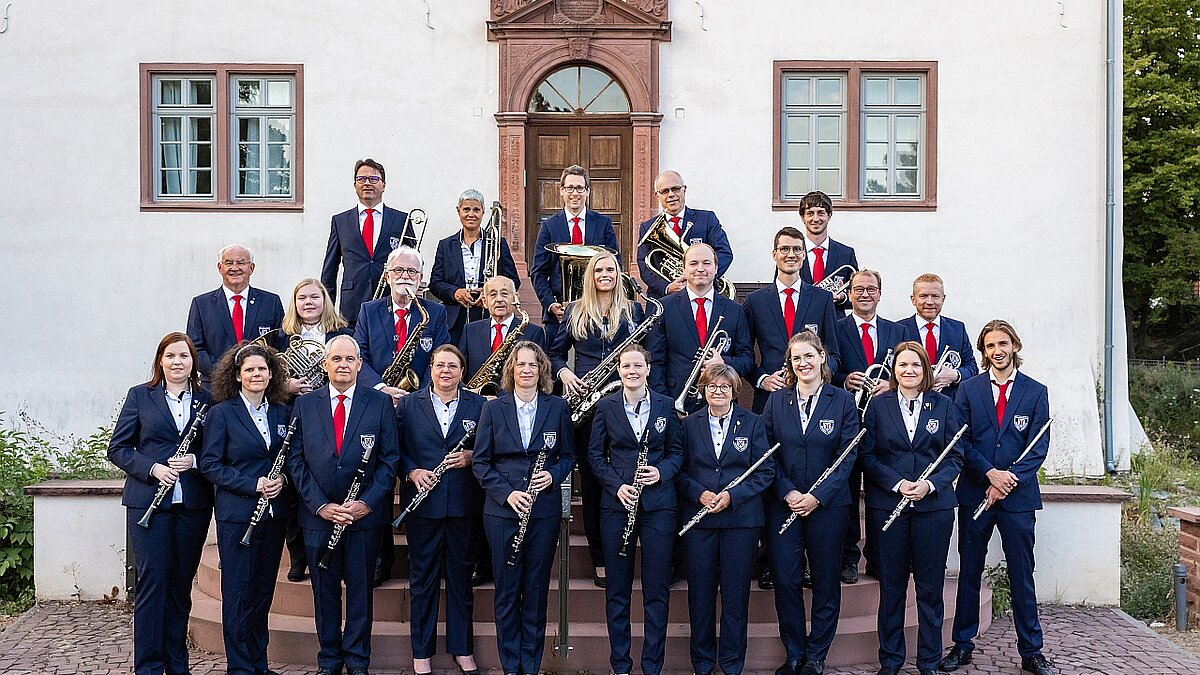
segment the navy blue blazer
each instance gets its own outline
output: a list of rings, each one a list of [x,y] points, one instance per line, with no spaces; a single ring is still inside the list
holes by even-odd
[[[187,333],[196,346],[200,370],[206,376],[223,354],[236,344],[233,326],[227,300],[222,287],[192,298],[187,321]],[[281,327],[284,314],[281,300],[276,294],[252,287],[248,287],[243,293],[244,326],[243,339],[252,340]],[[275,333],[271,341],[272,346],[278,349],[287,348],[280,331]]]
[[[828,365],[831,372],[837,372],[840,360],[840,352],[836,329],[837,316],[831,294],[810,284],[801,283],[796,315],[791,336],[787,334],[778,289],[773,282],[749,294],[743,307],[748,326],[751,343],[756,346],[761,364],[753,368],[748,377],[752,385],[756,385],[761,377],[775,373],[785,365],[787,344],[792,336],[806,329],[812,330],[822,338],[826,348]],[[754,410],[762,410],[769,393],[755,386]]]
[[[726,234],[716,214],[711,211],[686,208],[680,215],[681,219],[680,226],[686,236],[682,242],[685,249],[692,244],[706,243],[713,247],[716,253],[718,276],[725,274],[733,259],[733,253]],[[665,280],[646,265],[646,257],[653,248],[648,244],[640,244],[637,251],[637,261],[641,277],[652,297],[660,298],[666,295],[666,289],[672,279]],[[638,231],[638,241],[640,242],[658,215],[640,224]]]
[[[782,443],[772,458],[776,465],[775,496],[781,504],[792,489],[807,494],[821,474],[832,464],[861,428],[853,394],[828,384],[823,386],[811,415],[807,431],[803,431],[795,387],[775,391],[769,396],[762,418],[766,429],[769,444]],[[823,507],[849,506],[852,502],[848,481],[857,456],[857,447],[826,480],[812,492]]]
[[[586,338],[579,340],[571,333],[569,319],[576,307],[576,302],[567,306],[561,329],[556,333],[554,343],[548,352],[552,363],[552,371],[555,375],[568,365],[568,353],[574,348],[575,354],[575,363],[574,372],[579,378],[590,372],[615,348],[628,338],[631,330],[630,322],[622,319],[612,339],[605,338],[594,332],[590,332]],[[641,305],[635,302],[632,306],[632,319],[635,326],[645,319],[645,313]]]
[[[650,374],[650,388],[666,394],[674,399],[679,396],[692,368],[695,355],[701,346],[687,288],[662,299],[663,316],[646,339],[645,345],[652,358],[652,368]],[[727,331],[731,339],[731,345],[722,355],[725,362],[730,365],[744,378],[754,369],[754,354],[751,344],[748,323],[739,304],[718,294],[714,294],[713,307],[706,306],[710,336],[719,316],[724,317],[720,329]]]
[[[571,239],[571,228],[566,218],[565,211],[561,209],[542,221],[535,244],[532,267],[529,271],[530,278],[543,309],[543,322],[552,319],[553,315],[549,313],[549,307],[563,298],[562,281],[558,255],[546,250],[545,246],[554,243],[569,243]],[[590,209],[586,209],[584,224],[584,244],[603,246],[615,252],[619,269],[623,269],[618,241],[610,218]]]
[[[685,417],[682,423],[684,442],[684,463],[675,483],[680,497],[680,522],[687,523],[700,507],[698,500],[706,489],[718,495],[727,484],[742,474],[768,450],[766,427],[761,418],[735,404],[720,458],[716,454],[710,433],[707,406]],[[771,486],[775,471],[773,459],[768,459],[742,483],[730,490],[731,506],[723,511],[708,515],[695,526],[705,528],[760,527],[764,524],[763,500],[759,496]]]
[[[358,378],[359,383],[371,387],[381,382],[381,375],[391,365],[396,353],[396,340],[394,312],[391,297],[385,297],[362,304],[354,331],[354,337],[360,346],[364,362]],[[413,357],[411,367],[420,379],[423,387],[429,383],[429,365],[433,349],[450,342],[445,309],[438,303],[423,299],[418,299],[430,317]],[[410,306],[410,310],[406,317],[410,337],[421,320],[421,314]]]
[[[876,316],[876,326],[875,353],[871,363],[867,363],[863,353],[861,333],[853,316],[848,315],[836,320],[836,332],[840,351],[837,369],[833,371],[833,385],[844,386],[847,375],[853,372],[863,372],[871,365],[882,363],[888,351],[906,339],[904,331],[899,324]]]
[[[447,453],[459,443],[469,430],[475,429],[480,419],[485,398],[464,389],[460,389],[457,409],[446,437],[442,436],[441,427],[433,408],[430,387],[425,387],[402,399],[395,409],[400,438],[400,452],[399,477],[402,483],[401,506],[407,506],[419,490],[406,478],[413,469],[422,468],[432,471],[439,465]],[[442,476],[438,485],[421,503],[413,515],[424,518],[441,518],[477,515],[481,511],[483,494],[469,467],[449,469]],[[472,440],[466,444],[465,449],[471,451],[476,443]]]
[[[127,473],[121,504],[127,507],[146,509],[151,503],[160,483],[150,474],[154,464],[167,464],[168,460],[177,450],[182,438],[165,399],[165,387],[161,384],[153,387],[143,384],[130,387],[115,423],[107,454],[109,461]],[[197,470],[188,470],[180,475],[183,503],[189,509],[211,508],[213,501],[212,486]],[[197,409],[211,400],[208,390],[196,389],[193,393],[192,412],[185,433],[194,422]],[[199,456],[205,431],[201,427],[191,444],[190,453]],[[169,505],[169,493],[163,505]]]
[[[453,326],[464,309],[454,298],[455,291],[466,287],[466,279],[461,250],[461,232],[449,236],[439,241],[429,282],[429,291],[442,302],[447,312],[447,323]],[[511,278],[519,291],[520,279],[506,238],[501,238],[498,275]],[[482,255],[483,244],[480,239],[480,250]],[[483,262],[481,257],[480,268],[481,275]],[[478,284],[482,287],[483,280]]]
[[[465,325],[459,347],[466,360],[463,382],[469,381],[492,353],[492,342],[493,336],[490,317],[471,322]],[[530,323],[523,330],[520,339],[534,342],[545,351],[547,348],[545,332],[541,326]],[[509,328],[504,334],[506,336],[519,325],[520,317],[515,315]]]
[[[849,264],[856,270],[860,269],[856,257],[855,250],[851,247],[836,241],[829,237],[826,242],[828,247],[824,257],[824,268],[827,274],[831,274],[843,265]],[[801,278],[805,283],[813,284],[813,278],[807,255],[805,254],[800,272]],[[844,312],[853,309],[848,297],[841,302],[837,304],[837,310]],[[811,249],[812,243],[806,240],[806,248]]]
[[[941,325],[941,336],[938,342],[938,357],[947,346],[959,354],[962,360],[959,372],[961,377],[960,383],[949,386],[940,392],[954,400],[959,385],[979,373],[978,367],[971,340],[967,333],[964,323],[942,315],[940,319]],[[914,315],[899,322],[905,333],[905,340],[912,340],[924,345],[919,328],[927,322]],[[932,368],[937,363],[931,363]]]
[[[1041,510],[1042,504],[1037,474],[1048,454],[1050,430],[1040,438],[1028,455],[1014,468],[1013,464],[1049,418],[1048,390],[1045,386],[1018,370],[1015,380],[1010,387],[1002,427],[997,426],[993,388],[987,371],[960,384],[956,402],[970,427],[965,437],[971,441],[965,452],[963,475],[958,482],[957,493],[960,504],[974,509],[983,501],[989,482],[985,474],[991,469],[1010,470],[1017,476],[1018,485],[1006,498],[995,503],[992,507],[1012,512]]]
[[[532,518],[561,517],[560,486],[575,466],[574,431],[565,399],[547,394],[538,394],[537,408],[529,449],[523,448],[514,395],[509,394],[483,404],[471,470],[486,493],[483,514],[516,520],[519,516],[506,502],[512,491],[527,491],[537,454],[544,448],[548,451],[544,467],[553,477],[553,485],[542,492],[533,504]]]
[[[330,302],[336,301],[340,288],[341,294],[340,313],[350,321],[357,317],[361,305],[371,299],[383,273],[390,252],[402,245],[416,247],[417,238],[411,226],[404,231],[408,213],[384,205],[381,227],[377,218],[375,227],[380,227],[378,239],[372,256],[368,256],[359,225],[358,206],[337,214],[331,218],[330,233],[321,273],[321,281],[330,295]],[[342,280],[339,288],[337,281],[338,267],[342,266]]]
[[[199,464],[202,474],[216,487],[215,508],[216,520],[224,522],[249,523],[258,500],[257,483],[259,478],[267,476],[286,436],[289,419],[287,405],[270,403],[267,413],[270,448],[264,441],[239,395],[213,406],[206,419],[203,448],[199,457]],[[295,494],[290,482],[279,495],[270,501],[270,514],[280,517],[288,513],[294,505]]]
[[[941,453],[963,424],[961,411],[948,397],[936,392],[928,391],[924,393],[922,408],[913,440],[909,441],[895,390],[877,396],[868,408],[862,425],[868,429],[858,449],[866,482],[866,503],[869,508],[893,510],[903,496],[892,488],[903,479],[914,481]],[[953,508],[957,505],[953,482],[960,472],[964,452],[970,444],[969,436],[965,434],[929,478],[936,489],[914,505],[921,512]]]
[[[599,401],[593,422],[588,451],[588,460],[594,474],[603,488],[601,508],[626,513],[626,509],[616,496],[617,490],[623,485],[633,485],[638,459],[642,445],[640,437],[635,436],[624,408],[623,391],[617,391]],[[675,508],[677,504],[675,478],[682,466],[684,458],[682,424],[674,411],[673,400],[650,390],[650,408],[647,427],[649,432],[647,462],[659,470],[660,482],[644,487],[638,507],[646,512]]]
[[[360,530],[389,525],[393,516],[394,492],[399,453],[396,419],[390,396],[364,386],[360,381],[355,388],[345,429],[341,455],[336,454],[329,386],[322,387],[298,398],[293,407],[293,414],[299,423],[288,454],[287,464],[288,476],[300,496],[299,523],[303,529],[330,531],[333,524],[315,513],[327,503],[343,503],[363,457],[365,444],[374,444],[358,499],[372,510],[367,516],[353,522],[347,529]]]

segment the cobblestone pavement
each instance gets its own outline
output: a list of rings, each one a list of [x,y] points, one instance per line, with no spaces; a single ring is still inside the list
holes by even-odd
[[[29,611],[0,635],[0,673],[7,675],[93,675],[129,673],[131,668],[131,613],[124,607],[98,604],[48,604]],[[1041,608],[1047,655],[1055,663],[1059,674],[1087,673],[1157,675],[1192,675],[1200,673],[1200,661],[1121,612],[1109,609],[1047,606]],[[1010,618],[996,620],[978,644],[974,662],[959,672],[966,674],[1021,674],[1015,648],[1015,635]],[[220,656],[196,650],[192,651],[192,675],[213,675],[224,672],[224,661]],[[832,675],[874,675],[876,664],[826,670]],[[306,675],[316,670],[311,666],[271,664],[282,675]],[[405,671],[372,671],[377,675],[402,675]]]

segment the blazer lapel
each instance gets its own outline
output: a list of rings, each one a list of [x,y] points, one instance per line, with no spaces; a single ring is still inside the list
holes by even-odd
[[[245,316],[243,336],[247,340],[252,340],[258,337],[257,330],[257,323],[258,301],[260,294],[255,288],[247,287],[246,297],[248,298],[245,307]]]
[[[934,413],[933,404],[927,400],[923,400],[917,425],[912,444],[914,449],[924,442],[937,431],[941,431],[940,425],[944,424],[946,419],[938,419],[939,428],[933,432],[929,431],[930,420]]]
[[[685,290],[681,296],[682,302],[678,303],[680,318],[686,328],[684,330],[690,337],[696,341],[695,346],[692,351],[699,348],[700,344],[698,335],[695,329],[695,318],[690,308],[691,303],[690,299]]]
[[[380,220],[382,224],[377,241],[373,251],[372,259],[385,263],[393,248],[390,241],[394,238],[401,244],[403,235],[402,229],[404,224],[400,219],[398,211],[385,207]]]
[[[419,407],[422,411],[433,428],[440,431],[441,425],[433,408],[432,399],[433,396],[428,387],[422,387],[418,395]]]
[[[803,434],[807,437],[816,429],[820,426],[819,423],[820,416],[828,410],[834,393],[828,388],[832,385],[826,385],[822,387],[821,392],[809,418],[809,425]],[[818,424],[814,425],[815,420]]]
[[[346,436],[343,440],[343,448],[345,449],[348,443],[364,414],[364,408],[369,404],[366,400],[362,398],[356,386],[356,391],[355,400],[352,401],[345,429]]]
[[[225,319],[219,322],[220,328],[223,334],[227,339],[230,345],[236,344],[235,336],[233,328],[231,312],[224,291],[223,287],[218,289],[210,296],[211,308],[214,316],[221,317]],[[219,359],[220,355],[216,354],[213,359]],[[243,305],[244,313],[248,303]],[[247,299],[243,297],[243,302]]]
[[[740,428],[743,424],[744,410],[736,409],[731,413],[733,416],[729,423],[728,432],[724,439],[721,455],[722,460],[728,457],[732,457],[727,453],[738,452],[734,448],[734,441],[740,431]]]
[[[530,441],[531,446],[535,445],[537,436],[542,430],[548,416],[549,400],[551,396],[539,393],[537,399],[537,408],[531,434]]]
[[[999,425],[998,431],[1002,432],[1007,426],[1011,424],[1015,411],[1019,405],[1027,388],[1021,380],[1020,373],[1009,386],[1008,395],[1003,420],[1003,424]],[[992,387],[989,376],[988,383],[989,390]]]
[[[780,302],[778,288],[773,281],[766,287],[773,290],[774,294],[768,304],[768,313],[772,320],[779,334],[784,336],[785,341],[791,337],[787,334],[786,325],[784,319],[781,301]]]
[[[235,407],[235,415],[263,448],[267,448],[267,444],[263,441],[261,433],[253,421],[244,403],[239,396]]]
[[[148,389],[150,398],[155,406],[169,423],[170,427],[177,430],[174,417],[166,401],[165,385],[160,384],[152,388]],[[193,409],[190,414],[194,417],[196,407],[193,404]],[[185,432],[187,428],[185,425]]]
[[[322,406],[319,411],[320,428],[325,437],[325,445],[333,455],[335,451],[335,442],[332,419],[331,394],[331,389],[329,384],[317,390],[323,394],[314,401],[315,405]]]
[[[501,404],[507,408],[507,410],[502,410],[502,416],[507,426],[509,435],[519,443],[523,442],[517,417],[517,407],[515,394],[510,394],[500,398]]]
[[[906,425],[902,414],[899,409],[899,392],[893,392],[881,396],[872,403],[883,404],[884,408],[892,418],[893,423],[895,428],[899,430],[905,440],[908,440],[910,447],[913,445],[913,441],[907,437]]]

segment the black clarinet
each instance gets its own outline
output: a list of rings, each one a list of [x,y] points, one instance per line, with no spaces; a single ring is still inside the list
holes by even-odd
[[[194,438],[202,424],[208,408],[208,404],[202,404],[197,410],[196,415],[181,441],[172,458],[181,458],[187,454]],[[149,528],[153,514],[160,506],[167,493],[173,489],[174,484],[169,485],[160,482],[154,497],[151,503],[137,524],[144,528]]]
[[[369,447],[364,447],[363,455],[343,504],[348,503],[356,499],[360,491],[365,474],[374,446],[373,441]],[[323,570],[327,570],[333,552],[348,525],[339,523],[333,525],[332,531],[319,562],[318,567]]]
[[[637,471],[648,464],[648,457],[649,419],[642,435],[641,446],[635,469],[634,478],[636,492],[633,503],[628,512],[626,525],[622,535],[622,543],[618,555],[625,558],[628,554],[628,548],[636,522],[640,499],[645,486],[637,480]]]
[[[297,426],[298,418],[293,418],[289,425],[280,449],[266,477],[270,481],[277,479],[282,472],[292,438]],[[244,546],[250,546],[253,532],[264,516],[269,506],[270,500],[265,494],[259,497],[249,523],[240,544]]]
[[[506,562],[508,566],[515,566],[526,535],[533,508],[540,491],[532,488],[534,476],[544,470],[545,463],[547,458],[547,452],[543,448],[536,457],[530,476],[530,484],[526,491],[531,497],[531,502],[529,510],[519,515],[519,528],[512,541],[510,553]]]
[[[433,471],[433,483],[427,488],[420,488],[409,504],[404,510],[392,523],[393,529],[399,529],[406,517],[416,510],[419,506],[439,483],[442,476],[448,468],[445,457]],[[466,445],[475,436],[475,430],[473,426],[454,447],[447,453],[447,457],[464,450]]]

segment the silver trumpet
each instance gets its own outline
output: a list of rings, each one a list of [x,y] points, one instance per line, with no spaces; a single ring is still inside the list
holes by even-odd
[[[820,485],[837,469],[860,442],[867,430],[861,429],[837,458],[818,478],[812,485],[807,492],[811,494]],[[792,524],[799,515],[793,511],[783,523],[777,533],[782,535]]]
[[[939,374],[946,368],[957,370],[961,366],[962,362],[961,355],[956,351],[946,346],[933,369],[933,377],[936,379]]]
[[[858,270],[849,264],[845,264],[835,269],[833,272],[826,274],[824,279],[815,285],[820,288],[829,292],[835,296],[846,292],[853,276]]]
[[[1008,470],[1011,471],[1013,466],[1020,463],[1032,450],[1033,448],[1048,430],[1055,418],[1052,417],[1047,420],[1027,446],[1019,457],[1010,465]],[[972,517],[975,521],[994,503],[985,496],[984,500],[975,510]]]
[[[941,463],[968,429],[968,425],[964,424],[946,446],[942,452],[920,475],[914,482],[920,482],[926,480]],[[910,498],[904,497],[897,505],[882,527],[882,531],[887,531],[894,522],[912,502]]]
[[[718,316],[717,321],[710,332],[704,345],[697,351],[692,369],[679,396],[674,402],[675,410],[682,414],[686,414],[688,404],[703,397],[697,383],[705,362],[726,350],[732,341],[727,331],[719,328],[724,316]]]
[[[891,374],[890,368],[894,358],[894,350],[889,348],[882,363],[869,366],[864,373],[864,381],[861,388],[855,394],[855,402],[861,419],[865,418],[866,410],[872,397],[871,392],[882,382],[889,379]]]

